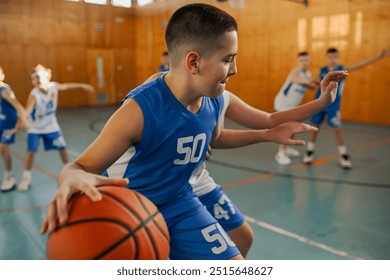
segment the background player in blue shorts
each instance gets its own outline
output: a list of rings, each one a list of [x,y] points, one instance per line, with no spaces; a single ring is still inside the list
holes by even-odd
[[[58,179],[59,188],[57,194],[49,207],[48,214],[41,229],[42,233],[55,228],[57,216],[61,224],[67,219],[66,203],[72,194],[81,190],[94,201],[101,199],[101,195],[96,187],[102,185],[125,185],[145,195],[159,208],[167,223],[171,239],[170,259],[242,259],[241,254],[223,229],[205,208],[194,193],[189,183],[190,175],[204,159],[210,143],[220,148],[235,147],[256,143],[264,139],[277,139],[276,131],[243,131],[221,130],[217,124],[223,105],[222,93],[229,78],[236,73],[237,35],[237,24],[233,17],[218,8],[205,4],[191,4],[182,7],[173,14],[168,23],[165,36],[170,58],[170,72],[164,76],[142,85],[130,92],[120,108],[113,114],[98,137],[75,162],[67,165],[61,172]],[[123,179],[115,179],[99,176],[133,145],[135,151],[129,162]],[[297,122],[291,129],[290,135],[296,132],[310,131],[314,128]],[[303,143],[299,140],[289,139],[288,143]],[[336,82],[330,82],[329,88],[336,88]]]
[[[24,158],[24,170],[19,185],[18,183],[17,191],[27,191],[31,183],[31,171],[35,154],[38,150],[41,138],[43,141],[45,150],[58,150],[62,161],[65,165],[68,161],[68,156],[66,148],[66,144],[56,117],[56,113],[58,100],[58,92],[61,91],[75,89],[83,89],[89,93],[93,93],[93,86],[82,83],[59,83],[50,81],[51,77],[51,70],[41,65],[37,65],[32,71],[30,77],[34,87],[31,91],[26,103],[26,111],[30,116],[30,127],[27,132],[27,151]]]
[[[321,125],[326,116],[328,124],[333,130],[338,148],[339,156],[339,165],[345,169],[350,169],[352,166],[341,129],[341,120],[340,116],[341,100],[343,92],[345,79],[341,79],[339,83],[335,102],[322,111],[312,116],[311,121],[312,124],[318,127]],[[381,51],[381,53],[367,60],[351,66],[343,65],[339,64],[339,53],[337,49],[333,48],[329,48],[327,51],[326,57],[328,61],[328,65],[320,69],[320,81],[324,78],[326,74],[332,71],[337,71],[346,70],[350,72],[356,71],[360,69],[376,62],[390,55],[390,49],[385,49]],[[314,155],[315,143],[317,135],[317,132],[312,132],[308,141],[304,158],[303,159],[303,163],[308,164],[312,163],[314,159]],[[321,93],[319,89],[316,93],[315,98],[319,97]]]
[[[0,149],[4,165],[4,175],[2,184],[0,189],[3,193],[14,189],[16,185],[15,179],[12,173],[12,160],[9,148],[9,145],[15,143],[15,134],[19,127],[27,128],[27,124],[23,107],[17,99],[12,89],[8,84],[4,83],[5,75],[3,68],[0,65]]]

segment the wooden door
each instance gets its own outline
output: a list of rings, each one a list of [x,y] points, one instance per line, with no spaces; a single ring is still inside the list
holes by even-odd
[[[88,75],[90,83],[95,89],[96,95],[89,95],[89,105],[101,105],[114,104],[116,100],[114,78],[113,55],[113,51],[109,49],[91,48],[87,50],[88,72]]]

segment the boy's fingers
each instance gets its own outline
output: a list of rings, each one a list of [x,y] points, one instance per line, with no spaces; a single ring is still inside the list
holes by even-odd
[[[46,216],[44,221],[40,230],[40,234],[42,235],[47,231],[48,227],[48,225],[47,216]]]
[[[292,140],[288,141],[287,145],[301,146],[305,145],[305,141],[303,140],[298,140],[290,139]]]
[[[55,201],[52,201],[49,205],[48,209],[48,213],[45,219],[44,226],[46,223],[46,229],[50,230],[48,231],[50,232],[54,230],[56,226],[57,214]]]
[[[130,181],[126,178],[111,178],[103,176],[97,176],[96,183],[97,186],[126,186],[129,182]]]
[[[301,132],[311,132],[318,131],[318,128],[307,124],[303,124],[303,122],[299,128],[298,127],[300,133]]]

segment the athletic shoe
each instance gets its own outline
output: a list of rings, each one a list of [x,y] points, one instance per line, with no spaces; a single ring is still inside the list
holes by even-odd
[[[16,187],[16,183],[15,178],[11,176],[12,177],[5,178],[0,188],[1,190],[1,192],[6,192],[11,191]]]
[[[305,164],[311,164],[314,160],[314,151],[306,151],[304,157],[302,161]]]
[[[278,163],[282,165],[286,165],[291,164],[291,159],[282,151],[278,151],[275,157],[275,159]]]
[[[17,187],[17,191],[23,192],[28,191],[29,187],[31,183],[31,177],[29,176],[22,176],[21,180],[18,186]]]
[[[300,154],[298,150],[288,147],[283,151],[285,152],[287,156],[296,157],[298,157]]]
[[[343,154],[345,155],[341,155],[339,159],[339,164],[341,168],[346,169],[350,169],[352,168],[352,164],[351,162],[348,154]]]

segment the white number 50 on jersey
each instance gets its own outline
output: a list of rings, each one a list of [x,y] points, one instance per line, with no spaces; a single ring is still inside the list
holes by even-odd
[[[184,165],[190,163],[188,162],[194,163],[198,162],[200,160],[203,153],[206,142],[206,133],[202,133],[195,136],[196,137],[190,136],[186,137],[178,138],[177,145],[177,152],[180,154],[184,155],[184,159],[176,159],[174,160],[174,164],[179,165]],[[199,152],[196,151],[199,150]]]

